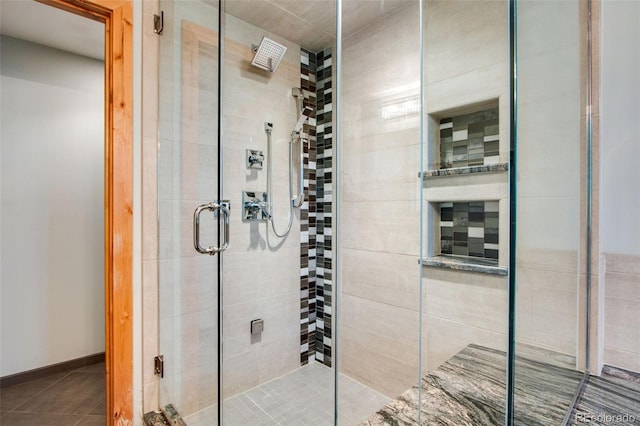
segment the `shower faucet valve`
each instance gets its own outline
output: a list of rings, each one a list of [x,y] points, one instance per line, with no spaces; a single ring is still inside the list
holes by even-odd
[[[263,192],[249,191],[243,191],[242,196],[243,210],[242,221],[267,221],[271,216],[268,206],[267,199],[267,194]]]
[[[246,152],[246,165],[247,169],[262,169],[264,160],[265,159],[263,151],[259,150],[247,149]]]

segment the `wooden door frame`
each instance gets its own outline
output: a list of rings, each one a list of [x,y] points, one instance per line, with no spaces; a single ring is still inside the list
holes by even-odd
[[[106,363],[106,425],[133,425],[133,308],[132,304],[133,232],[133,11],[132,0],[36,0],[42,3],[104,23],[105,31],[105,192],[105,341]]]

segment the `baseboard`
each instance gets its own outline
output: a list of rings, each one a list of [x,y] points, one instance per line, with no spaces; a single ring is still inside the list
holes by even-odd
[[[95,354],[38,368],[2,377],[0,377],[0,388],[2,388],[42,378],[58,373],[72,370],[105,361],[105,352]]]

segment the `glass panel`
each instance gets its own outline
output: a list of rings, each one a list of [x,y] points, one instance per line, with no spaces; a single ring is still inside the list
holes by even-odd
[[[222,373],[223,423],[231,425],[267,424],[298,425],[332,425],[334,416],[333,373],[332,220],[332,56],[335,43],[335,10],[330,2],[252,1],[231,0],[225,2],[221,125],[224,137],[223,197],[231,201],[231,241],[229,249],[223,254],[223,368]],[[304,164],[300,168],[300,147]]]
[[[515,398],[515,424],[561,424],[583,375],[584,363],[583,353],[585,319],[583,315],[585,303],[585,238],[587,227],[584,215],[586,186],[585,158],[586,152],[583,96],[585,88],[586,61],[584,57],[586,2],[570,0],[562,2],[548,1],[519,1],[517,5],[517,29],[518,109],[517,124],[518,146],[517,271]]]
[[[591,284],[590,340],[588,345],[590,377],[574,411],[575,423],[602,423],[637,424],[640,420],[640,313],[640,229],[637,219],[640,208],[640,196],[636,182],[640,181],[640,170],[637,166],[640,155],[640,145],[636,142],[640,124],[633,117],[640,115],[640,107],[637,101],[640,85],[637,76],[640,72],[640,52],[634,47],[640,40],[640,31],[637,24],[640,13],[640,2],[609,1],[600,3],[591,2],[591,60],[593,76],[590,109],[593,114],[592,121],[587,123],[593,149],[591,153],[592,165],[591,182],[587,182],[592,192],[591,239],[592,243],[590,272]],[[603,399],[601,389],[607,389],[608,396]]]
[[[422,424],[496,425],[505,423],[506,359],[508,320],[509,175],[507,169],[509,158],[509,74],[507,1],[432,1],[424,2],[424,96],[425,108],[422,235],[422,298],[422,397],[421,402]]]
[[[160,9],[164,11],[164,32],[159,38],[159,142],[158,165],[159,251],[158,279],[159,285],[160,353],[164,355],[164,377],[160,383],[159,398],[161,406],[171,403],[189,425],[217,424],[217,331],[218,323],[217,290],[218,256],[201,255],[195,251],[193,241],[193,213],[199,205],[216,200],[218,180],[217,127],[217,63],[218,49],[217,44],[218,10],[210,4],[199,1],[161,1]],[[206,210],[201,217],[201,236],[202,246],[218,245],[214,214]]]
[[[377,2],[356,0],[342,2],[342,32],[339,139],[339,233],[338,237],[340,278],[337,288],[339,312],[337,329],[339,336],[338,357],[339,375],[337,403],[339,425],[356,425],[368,419],[374,424],[382,424],[385,419],[399,416],[400,424],[417,424],[417,383],[419,375],[420,271],[418,262],[420,242],[419,226],[420,199],[418,173],[420,169],[420,56],[420,1]]]

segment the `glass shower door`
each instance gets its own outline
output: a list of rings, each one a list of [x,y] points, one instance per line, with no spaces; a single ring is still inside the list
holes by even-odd
[[[279,23],[288,15],[264,2],[226,1],[224,23],[221,124],[223,131],[223,196],[231,201],[231,245],[223,256],[223,327],[222,378],[223,425],[265,424],[302,424],[333,425],[333,373],[331,367],[330,339],[326,333],[316,342],[309,330],[322,322],[316,320],[317,305],[313,282],[317,270],[312,259],[316,240],[310,229],[310,216],[315,217],[315,176],[311,175],[312,194],[309,190],[309,164],[315,162],[315,147],[309,142],[315,138],[316,98],[314,77],[316,54],[303,50],[299,41],[291,41]],[[322,327],[330,332],[331,318],[328,314]]]
[[[317,161],[315,149],[331,149],[331,49],[335,41],[327,32],[310,42],[314,51],[305,50],[300,33],[282,35],[282,10],[264,2],[166,1],[159,5],[164,14],[164,28],[159,40],[159,150],[158,159],[159,261],[159,353],[164,356],[164,378],[159,381],[159,406],[170,404],[190,426],[217,424],[221,412],[223,424],[333,424],[334,411],[331,300],[331,179],[316,179],[316,162],[330,166],[331,156]],[[262,68],[252,66],[253,46],[261,44],[268,49],[286,48],[281,57],[268,52]],[[295,14],[325,14],[332,33],[334,26],[333,10],[320,3],[307,10],[296,10]],[[218,223],[221,212],[209,204],[223,198],[230,202],[230,227]],[[261,23],[253,9],[264,6],[271,19]],[[199,253],[229,242],[228,250],[212,255]],[[323,85],[322,99],[317,99],[316,76]],[[316,111],[322,111],[322,128],[316,129]],[[316,130],[323,133],[322,145],[315,145]],[[316,245],[316,224],[324,237]],[[324,201],[316,204],[317,185]],[[219,6],[229,8],[221,16]]]
[[[518,1],[516,6],[517,44],[517,177],[516,308],[515,325],[514,424],[560,424],[567,421],[572,422],[570,411],[585,370],[587,279],[587,190],[587,147],[585,129],[587,105],[586,78],[587,2],[575,1],[551,2]]]
[[[218,9],[209,3],[198,1],[160,1],[164,17],[164,28],[159,37],[159,78],[158,215],[159,237],[158,245],[159,325],[159,353],[163,355],[164,373],[159,383],[159,401],[161,408],[170,403],[189,425],[217,425],[218,369],[218,274],[220,257],[213,248],[225,243],[217,230],[219,211],[209,204],[218,200],[219,169],[218,164]],[[194,212],[198,206],[205,206],[199,209],[199,233],[194,234]],[[200,254],[194,247],[194,243],[201,245]]]

